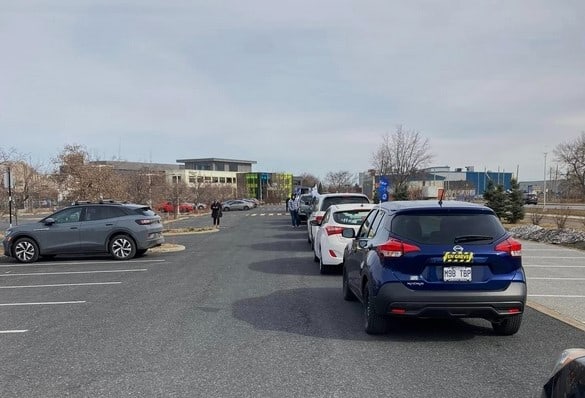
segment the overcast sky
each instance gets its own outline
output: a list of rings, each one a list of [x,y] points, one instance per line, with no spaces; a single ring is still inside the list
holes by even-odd
[[[174,163],[177,159],[215,157],[258,161],[255,171],[308,172],[322,178],[330,171],[364,171],[371,167],[371,157],[383,135],[400,125],[429,139],[433,160],[432,165],[518,172],[520,181],[543,179],[545,151],[548,166],[554,165],[552,152],[558,144],[575,140],[585,128],[585,0],[420,1],[268,0],[225,1],[114,0],[1,1],[0,7],[0,147],[25,153],[33,163],[47,164],[68,144],[83,145],[95,159]]]

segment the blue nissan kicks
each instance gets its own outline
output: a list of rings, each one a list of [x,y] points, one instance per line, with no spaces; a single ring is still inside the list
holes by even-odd
[[[393,201],[380,204],[369,213],[357,232],[348,228],[343,231],[343,236],[352,240],[345,249],[343,268],[343,295],[346,300],[358,299],[363,303],[365,332],[372,334],[386,333],[392,317],[443,318],[482,318],[490,321],[496,334],[513,335],[520,329],[527,293],[526,281],[521,259],[521,244],[510,236],[492,210],[486,206],[456,201],[427,201]]]

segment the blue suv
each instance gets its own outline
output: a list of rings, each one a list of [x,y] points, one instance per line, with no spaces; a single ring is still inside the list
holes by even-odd
[[[364,308],[364,326],[367,333],[378,334],[387,332],[392,317],[443,318],[482,318],[490,321],[495,332],[502,335],[514,335],[520,328],[527,293],[526,280],[521,258],[521,244],[510,236],[492,210],[486,206],[456,201],[393,201],[380,204],[370,212],[356,233],[353,229],[345,229],[342,234],[352,240],[345,249],[343,268],[343,295],[346,300],[360,299]]]

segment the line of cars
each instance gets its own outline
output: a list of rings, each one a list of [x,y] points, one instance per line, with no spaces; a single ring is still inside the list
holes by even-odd
[[[368,334],[380,334],[389,331],[395,318],[482,318],[488,320],[496,334],[509,335],[517,333],[521,325],[527,294],[526,279],[522,264],[522,246],[505,229],[492,209],[485,206],[466,202],[434,200],[416,201],[394,201],[373,205],[360,194],[324,194],[313,200],[312,214],[308,218],[307,239],[323,274],[338,269],[342,274],[342,296],[347,301],[359,300],[362,304],[364,328]]]

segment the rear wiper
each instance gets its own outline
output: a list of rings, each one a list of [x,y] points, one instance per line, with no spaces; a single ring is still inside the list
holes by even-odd
[[[459,243],[476,241],[489,240],[493,240],[493,236],[479,235],[468,235],[464,236],[459,236],[454,239],[454,243]]]

